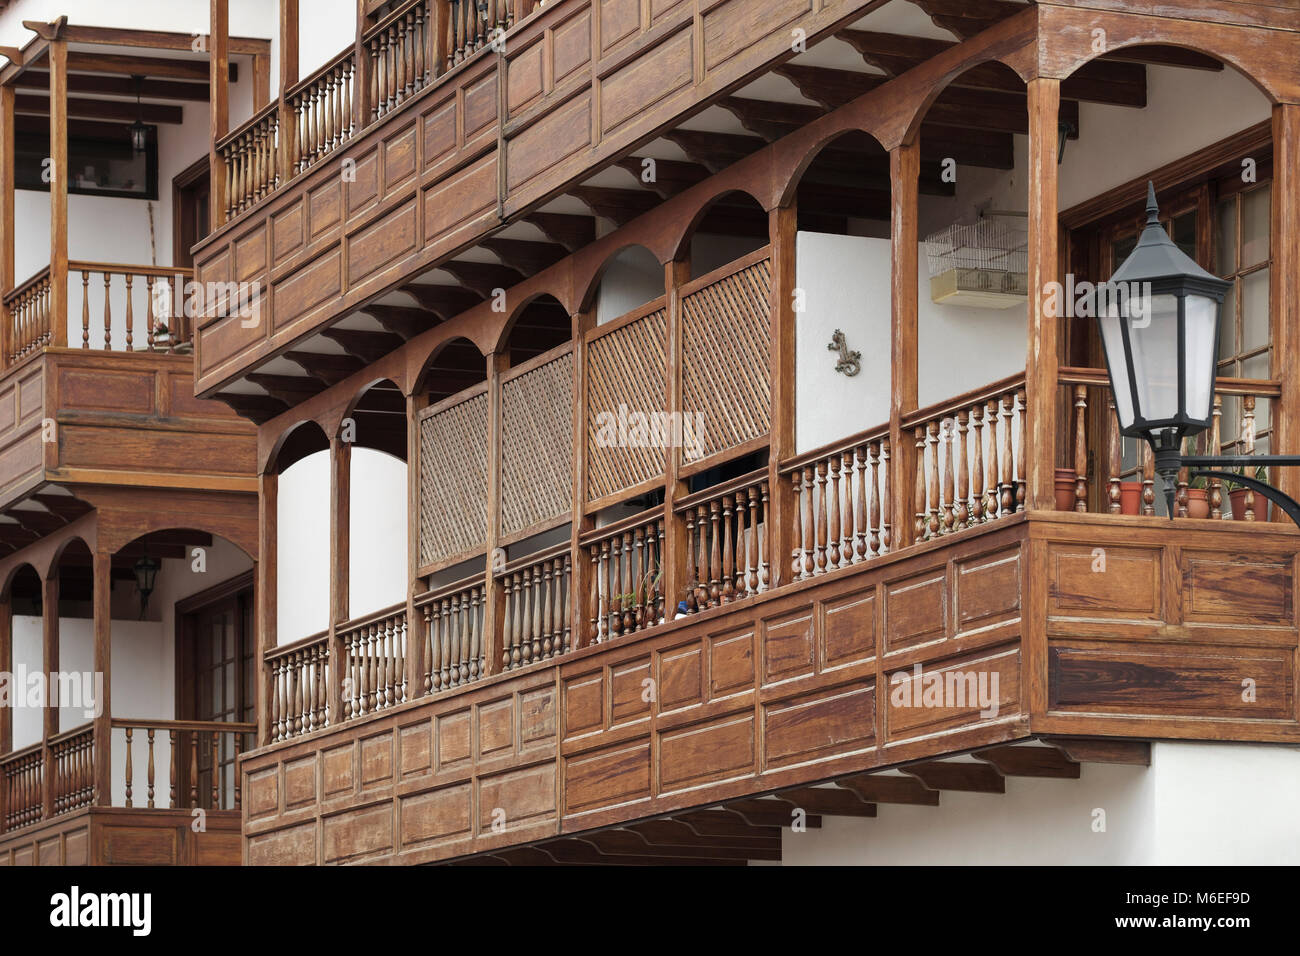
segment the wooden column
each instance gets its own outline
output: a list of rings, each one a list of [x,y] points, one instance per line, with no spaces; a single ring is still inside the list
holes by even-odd
[[[370,91],[371,65],[368,50],[362,38],[367,26],[367,18],[366,14],[367,0],[357,0],[356,24],[354,57],[355,69],[352,102],[354,131],[359,132],[369,122],[371,109]],[[435,0],[434,7],[440,6],[439,1]]]
[[[920,140],[890,149],[891,204],[891,362],[889,516],[892,528],[891,550],[912,544],[915,535],[913,490],[915,485],[917,464],[913,441],[903,432],[902,417],[918,408],[918,192]]]
[[[1281,381],[1281,396],[1273,413],[1273,453],[1300,454],[1300,377],[1293,373],[1300,363],[1300,291],[1296,285],[1296,269],[1300,259],[1300,104],[1277,104],[1272,110],[1273,168],[1271,236],[1270,300],[1272,323],[1271,377]],[[1271,477],[1279,489],[1294,498],[1300,498],[1300,468],[1276,468]],[[1272,520],[1286,522],[1290,520],[1281,509],[1274,507]]]
[[[15,161],[14,140],[14,122],[15,90],[11,84],[0,85],[0,280],[1,292],[11,290],[15,284],[15,228],[14,215],[15,193],[14,165]],[[0,363],[7,367],[12,349],[12,320],[7,308],[0,304]]]
[[[293,172],[292,166],[298,131],[286,92],[299,81],[299,0],[279,0],[279,140],[278,173],[282,184],[289,180]]]
[[[268,681],[264,660],[265,654],[277,646],[277,596],[278,474],[270,472],[260,475],[259,506],[259,556],[256,569],[255,606],[256,621],[255,658],[255,676],[259,746],[270,744],[271,687]]]
[[[42,583],[42,625],[43,641],[42,670],[47,679],[59,670],[59,585],[57,566]],[[43,819],[49,819],[53,814],[54,786],[54,771],[50,740],[59,733],[59,712],[56,700],[57,681],[51,679],[48,683],[43,716],[43,755],[45,771],[42,775]]]
[[[677,516],[674,510],[676,502],[688,493],[688,483],[679,477],[681,450],[667,441],[664,462],[665,485],[664,536],[662,579],[665,619],[670,621],[674,618],[685,587],[687,544],[684,521]],[[665,265],[665,287],[667,308],[665,386],[665,411],[672,413],[682,411],[682,319],[680,287],[691,279],[689,259],[670,262]]]
[[[423,677],[427,665],[424,659],[426,634],[422,617],[417,616],[414,599],[418,586],[418,529],[420,473],[418,417],[419,407],[415,397],[409,394],[405,400],[407,435],[407,558],[408,576],[407,597],[407,640],[405,661],[408,700],[424,694]]]
[[[487,534],[485,564],[485,600],[483,637],[485,661],[483,673],[487,675],[499,673],[502,669],[501,655],[503,646],[504,590],[495,573],[494,558],[500,539],[501,449],[501,391],[500,374],[509,367],[509,352],[500,352],[486,356],[488,395],[487,429],[488,466],[487,471]]]
[[[790,560],[795,544],[795,519],[797,504],[792,485],[779,474],[780,463],[794,455],[796,446],[795,341],[797,317],[795,313],[797,206],[793,203],[769,210],[769,240],[771,251],[770,360],[770,447],[768,471],[769,507],[766,523],[766,552],[769,568],[769,587],[776,587],[792,580]]]
[[[1045,314],[1044,291],[1048,283],[1056,280],[1058,272],[1057,225],[1059,79],[1038,77],[1028,82],[1029,137],[1028,184],[1028,272],[1029,312],[1026,369],[1026,396],[1027,428],[1021,428],[1027,446],[1021,449],[1026,481],[1025,507],[1029,510],[1051,510],[1055,508],[1054,491],[1055,446],[1058,394],[1058,319]]]
[[[340,721],[342,713],[342,694],[345,653],[340,636],[340,626],[346,623],[349,617],[350,487],[351,443],[343,441],[337,433],[331,439],[330,447],[331,469],[330,492],[330,508],[329,659],[337,665],[330,669],[329,704],[331,721]]]
[[[12,598],[10,593],[6,593],[0,600],[0,671],[12,675],[13,671],[12,634]],[[8,706],[0,707],[0,756],[12,752],[12,722],[13,708]],[[3,780],[0,780],[0,798],[5,790]],[[0,828],[3,828],[3,813],[0,813]],[[10,693],[16,692],[17,688],[11,686]]]
[[[53,39],[49,47],[50,141],[50,288],[49,318],[52,344],[62,346],[67,344],[68,246],[68,183],[69,173],[67,139],[67,46],[63,39]]]
[[[448,52],[448,42],[450,7],[448,0],[435,0],[431,5],[429,28],[429,53],[432,65],[431,76],[436,77],[445,72]]]
[[[570,542],[571,568],[569,607],[571,650],[588,645],[590,623],[589,606],[592,569],[585,550],[580,546],[581,537],[595,527],[594,519],[586,514],[587,482],[587,412],[586,365],[588,356],[585,335],[595,324],[594,309],[572,316],[572,335],[574,344],[572,484],[571,493],[571,538]],[[435,3],[435,9],[443,9],[445,4]]]
[[[229,132],[228,47],[229,29],[228,0],[210,0],[209,54],[210,68],[210,148],[209,159],[210,181],[210,224],[213,231],[226,221],[226,177],[223,160],[216,149],[217,142]]]
[[[94,554],[92,567],[93,583],[93,673],[102,676],[101,698],[97,702],[99,714],[93,718],[93,742],[94,804],[98,806],[111,806],[112,795],[111,784],[111,630],[111,553],[97,550]]]

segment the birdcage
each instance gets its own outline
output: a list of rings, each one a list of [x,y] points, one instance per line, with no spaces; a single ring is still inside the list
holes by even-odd
[[[925,238],[929,268],[932,300],[937,303],[1003,310],[1027,299],[1027,234],[1023,219],[1007,217],[982,217],[971,223],[956,223]]]

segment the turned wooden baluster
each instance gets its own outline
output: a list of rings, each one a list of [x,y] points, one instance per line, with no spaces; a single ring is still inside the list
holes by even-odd
[[[1012,395],[1009,393],[1001,397],[1000,410],[1000,489],[1001,497],[999,515],[1011,514],[1014,509],[1015,503],[1014,486],[1012,476],[1013,457],[1012,452]]]
[[[554,625],[552,595],[552,579],[554,574],[556,588],[560,587],[558,566],[553,566],[551,561],[543,562],[542,599],[540,634],[534,633],[534,654],[535,658],[540,654],[542,659],[548,659],[552,656],[555,645],[553,638]]]
[[[839,530],[840,469],[838,457],[831,455],[827,462],[826,499],[827,549],[827,556],[826,566],[829,571],[839,567],[840,553]]]
[[[89,270],[81,270],[82,282],[82,309],[81,313],[82,327],[82,349],[89,349],[89,332],[90,318],[88,289],[89,279]]]
[[[199,735],[198,731],[192,731],[190,737],[190,807],[199,807],[198,772],[198,741]]]
[[[147,806],[151,809],[155,807],[155,731],[152,727],[147,732]]]
[[[169,748],[169,808],[178,808],[177,797],[177,765],[178,755],[176,730],[168,730]]]
[[[971,494],[971,510],[969,524],[973,526],[982,523],[985,519],[984,430],[982,420],[983,405],[977,404],[970,409],[970,423],[969,432],[972,449],[971,477],[972,481]]]
[[[846,452],[846,459],[854,462],[855,485],[850,488],[854,501],[851,511],[853,516],[852,543],[853,551],[852,562],[857,563],[863,560],[871,554],[872,516],[867,501],[867,486],[870,481],[873,495],[875,488],[875,462],[872,445],[860,445],[850,453]]]
[[[918,542],[928,537],[927,531],[926,508],[927,504],[926,487],[926,452],[925,429],[919,425],[915,430],[915,452],[916,460],[914,498],[915,522],[915,537]]]
[[[107,350],[111,349],[111,303],[110,299],[111,291],[111,275],[106,272],[103,274],[104,292],[104,309],[103,313],[104,333],[104,339],[103,348]]]
[[[1085,385],[1075,385],[1074,390],[1075,424],[1075,436],[1074,457],[1076,474],[1075,491],[1076,498],[1075,505],[1076,512],[1084,512],[1088,510],[1087,493],[1087,470],[1088,464],[1086,434],[1087,410],[1087,390]]]
[[[1246,454],[1253,454],[1255,450],[1255,404],[1256,400],[1254,395],[1244,395],[1241,400],[1242,417],[1241,432],[1243,449]],[[1253,490],[1246,488],[1243,500],[1245,511],[1245,521],[1256,521],[1256,513],[1255,509],[1256,497]],[[1251,469],[1249,477],[1254,477],[1255,470]]]
[[[927,538],[934,538],[940,533],[941,523],[942,501],[940,495],[941,468],[939,426],[938,421],[931,421],[926,428],[926,440],[927,456],[931,464],[928,477],[926,516],[927,516]]]
[[[220,784],[221,776],[220,735],[218,731],[212,731],[210,735],[211,794],[211,806],[213,810],[220,809]]]
[[[801,541],[803,549],[803,578],[812,575],[815,571],[815,562],[814,558],[815,548],[814,503],[814,469],[807,465],[803,470],[802,511],[803,516]]]
[[[1221,454],[1221,437],[1222,396],[1216,392],[1213,399],[1209,447],[1206,454],[1213,455]],[[1223,500],[1221,479],[1211,476],[1208,481],[1208,492],[1207,496],[1210,506],[1210,518],[1220,520],[1223,516],[1222,508]]]
[[[1108,474],[1107,491],[1108,513],[1117,514],[1121,513],[1121,484],[1120,477],[1122,470],[1122,440],[1113,393],[1109,401],[1109,423],[1107,444]]]
[[[571,648],[571,629],[568,602],[569,584],[572,578],[571,557],[567,553],[563,558],[563,565],[565,580],[565,587],[560,590],[559,597],[562,602],[563,611],[560,615],[560,619],[563,623],[561,650],[567,653]]]
[[[719,606],[722,597],[721,580],[721,544],[720,525],[721,517],[719,503],[716,499],[709,502],[709,607]],[[824,537],[824,523],[818,526],[819,535]],[[820,569],[821,559],[819,554],[818,563]]]
[[[943,448],[942,506],[941,523],[941,533],[951,533],[956,527],[955,501],[953,420],[947,417],[940,425]]]
[[[967,446],[968,435],[970,427],[968,410],[964,409],[957,412],[956,446],[956,455],[957,465],[954,522],[956,528],[961,529],[970,526],[970,516],[969,495],[970,485],[969,462]]]
[[[133,806],[133,761],[132,734],[134,730],[130,727],[126,727],[125,732],[125,805],[128,809]]]
[[[1147,516],[1153,516],[1155,512],[1154,503],[1155,499],[1154,484],[1154,459],[1149,444],[1145,441],[1139,442],[1142,466],[1142,499],[1141,514]]]
[[[1016,512],[1024,512],[1026,505],[1026,486],[1024,449],[1026,448],[1027,414],[1026,392],[1023,388],[1017,390],[1015,394],[1015,401],[1018,412],[1018,433],[1020,454],[1014,458],[1015,492]],[[1008,449],[1008,455],[1012,455],[1012,449]]]

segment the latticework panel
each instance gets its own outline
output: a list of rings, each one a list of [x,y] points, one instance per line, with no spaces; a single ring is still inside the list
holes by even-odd
[[[646,417],[659,421],[665,408],[665,309],[659,309],[610,333],[591,340],[588,350],[587,377],[587,424],[588,500],[597,500],[646,481],[664,472],[664,452],[661,442],[647,441],[644,427],[636,428]]]
[[[694,441],[683,441],[683,461],[689,463],[764,435],[770,426],[770,260],[765,258],[688,295],[682,299],[682,399],[688,429],[699,423]]]
[[[473,551],[485,545],[487,534],[487,395],[481,393],[424,418],[420,424],[419,557],[421,567]]]
[[[502,383],[502,468],[501,533],[507,536],[554,518],[568,511],[571,505],[573,352],[567,353]]]

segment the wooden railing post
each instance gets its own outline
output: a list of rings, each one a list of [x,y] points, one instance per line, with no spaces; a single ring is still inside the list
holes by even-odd
[[[483,674],[488,675],[502,672],[501,654],[504,643],[504,591],[496,573],[504,564],[504,555],[497,553],[500,539],[501,489],[501,372],[509,367],[509,352],[497,352],[486,357],[488,385],[487,438],[488,461],[487,476],[487,532],[484,587],[483,646],[485,661]]]
[[[349,619],[350,557],[350,510],[351,442],[345,441],[336,433],[330,440],[331,473],[330,494],[330,606],[328,653],[331,664],[328,697],[329,720],[332,725],[338,723],[342,717],[343,686],[346,656],[341,636],[341,626]]]
[[[68,226],[68,182],[69,174],[67,132],[67,44],[62,38],[50,41],[49,54],[50,130],[50,272],[49,319],[52,345],[63,346],[67,344]]]
[[[889,486],[892,490],[890,509],[894,549],[906,547],[917,539],[914,493],[918,479],[915,439],[902,425],[902,417],[918,408],[918,205],[920,144],[918,139],[890,150],[891,230],[891,367],[890,446],[893,451]]]
[[[42,669],[47,678],[59,670],[59,580],[56,568],[42,583],[42,624],[43,644]],[[43,718],[43,730],[42,819],[49,819],[53,814],[54,788],[54,772],[53,757],[50,740],[58,734],[59,722],[59,703],[57,699],[58,682],[54,679],[47,688]]]
[[[573,649],[587,645],[589,629],[589,592],[592,579],[592,569],[581,542],[583,535],[594,528],[594,520],[586,514],[587,482],[587,424],[588,410],[587,373],[588,351],[585,334],[595,325],[595,311],[581,311],[572,316],[573,360],[573,425],[570,552],[572,564],[568,610],[570,620],[571,644]],[[434,0],[435,9],[445,10],[446,6],[441,0]]]
[[[14,165],[15,161],[14,139],[15,87],[11,84],[0,85],[0,288],[0,295],[8,292],[15,285],[15,228],[14,215],[15,193]],[[0,362],[7,368],[13,349],[13,320],[8,306],[0,303]]]
[[[687,538],[684,520],[675,513],[675,503],[688,492],[687,483],[678,477],[682,450],[668,441],[664,450],[665,483],[664,488],[664,552],[660,557],[661,586],[664,597],[666,620],[673,620],[685,586]],[[665,409],[671,422],[673,413],[682,412],[682,300],[679,288],[691,278],[689,259],[668,262],[665,266],[665,283],[667,310],[665,345]]]
[[[1028,82],[1029,138],[1028,208],[1028,271],[1029,313],[1026,376],[1026,409],[1029,418],[1025,446],[1021,451],[1027,485],[1025,507],[1031,510],[1052,510],[1055,505],[1054,480],[1058,393],[1058,318],[1047,314],[1045,292],[1049,282],[1056,281],[1058,270],[1057,243],[1058,129],[1060,80],[1040,76]]]
[[[277,645],[277,540],[278,474],[266,471],[260,478],[259,511],[259,553],[256,572],[255,611],[257,620],[255,646],[256,650],[255,672],[258,736],[259,745],[270,744],[271,697],[273,688],[266,672],[265,654]],[[338,669],[338,661],[331,661],[331,672]]]
[[[352,122],[354,130],[359,133],[368,122],[373,104],[371,98],[371,76],[372,68],[367,48],[363,38],[368,26],[368,19],[366,15],[367,0],[357,0],[354,65],[355,73],[352,103]]]
[[[297,135],[297,125],[287,93],[299,80],[299,0],[279,0],[279,146],[277,159],[279,180],[282,186],[287,183],[293,174],[294,145]]]
[[[431,58],[431,76],[436,77],[445,72],[448,53],[448,32],[450,13],[450,0],[429,0],[430,11],[429,24],[429,54]]]
[[[770,381],[771,409],[768,481],[770,499],[765,523],[766,551],[769,568],[769,588],[792,581],[790,554],[798,544],[795,538],[798,505],[792,483],[780,474],[780,463],[794,455],[796,446],[795,423],[796,410],[795,379],[795,329],[797,206],[792,205],[775,207],[768,214],[769,239],[771,258],[770,353]]]
[[[414,598],[418,588],[418,542],[420,487],[418,404],[414,395],[406,395],[405,399],[407,442],[408,477],[407,586],[406,618],[407,624],[406,673],[408,701],[425,694],[424,677],[429,665],[425,659],[426,627],[423,615],[417,612]]]
[[[210,0],[210,19],[208,43],[210,70],[210,140],[209,163],[210,219],[211,229],[215,230],[226,221],[227,198],[224,162],[216,147],[217,142],[229,132],[228,47],[229,25],[228,6],[230,0]]]
[[[1270,236],[1270,304],[1272,347],[1270,376],[1281,381],[1282,394],[1272,408],[1272,452],[1282,454],[1300,453],[1300,375],[1294,374],[1300,359],[1300,290],[1296,286],[1295,264],[1300,258],[1300,104],[1276,104],[1272,111],[1273,158],[1272,214]],[[1294,498],[1300,498],[1300,468],[1277,468],[1274,477],[1280,490]],[[1282,509],[1274,507],[1273,520],[1289,521]]]
[[[92,730],[94,765],[94,805],[111,806],[111,704],[110,697],[111,675],[111,575],[112,553],[96,549],[92,563],[93,587],[93,674],[103,677]]]

